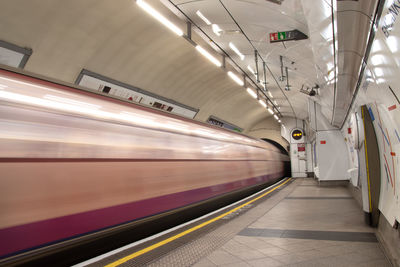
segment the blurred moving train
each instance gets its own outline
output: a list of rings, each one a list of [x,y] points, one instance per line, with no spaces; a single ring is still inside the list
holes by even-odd
[[[289,162],[289,157],[272,145],[262,141],[192,120],[179,118],[173,115],[90,92],[0,69],[0,260],[0,264],[26,257],[32,259],[52,255],[60,256],[71,255],[76,244],[92,246],[94,240],[101,240],[102,245],[96,248],[97,254],[113,247],[116,235],[128,242],[127,236],[143,237],[145,230],[151,234],[159,227],[170,227],[172,222],[179,223],[226,204],[225,196],[243,197],[285,176]],[[145,221],[153,224],[141,226]],[[136,227],[137,232],[128,232]]]

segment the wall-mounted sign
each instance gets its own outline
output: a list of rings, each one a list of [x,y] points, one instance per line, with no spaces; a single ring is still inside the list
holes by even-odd
[[[300,143],[296,145],[298,145],[298,152],[305,152],[305,144],[304,143]]]
[[[216,117],[212,116],[210,116],[207,121],[210,124],[214,125],[231,130],[238,132],[242,132],[244,130],[234,125]]]
[[[0,40],[0,64],[2,64],[13,67],[18,68],[24,68],[24,67],[32,53],[32,49],[20,47],[16,45]]]
[[[292,138],[295,140],[300,140],[303,136],[303,135],[302,131],[296,129],[296,131],[295,129],[292,133]]]
[[[299,40],[308,39],[308,36],[298,30],[294,30],[290,31],[278,32],[271,33],[269,34],[270,42],[270,43],[288,41],[295,40]]]
[[[83,69],[79,75],[75,83],[81,86],[95,90],[108,95],[124,99],[130,102],[137,103],[159,109],[168,112],[193,119],[197,113],[198,110],[175,101],[135,87],[112,79],[90,71]]]

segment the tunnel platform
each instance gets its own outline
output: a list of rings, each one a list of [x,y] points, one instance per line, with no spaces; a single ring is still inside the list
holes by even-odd
[[[75,266],[193,266],[197,267],[216,266],[363,266],[392,266],[376,236],[375,229],[364,224],[362,211],[346,186],[322,186],[312,178],[299,178],[286,180],[227,208],[222,209],[211,215],[158,236],[132,244]]]

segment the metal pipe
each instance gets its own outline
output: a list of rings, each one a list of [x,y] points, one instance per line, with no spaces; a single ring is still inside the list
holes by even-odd
[[[266,64],[263,60],[263,65],[264,79],[264,91],[266,91],[266,83],[267,85],[266,76]]]
[[[288,67],[285,67],[286,73],[286,77],[287,85],[286,85],[288,92],[290,89],[289,81],[288,72]]]
[[[259,78],[258,63],[258,54],[257,50],[254,50],[255,54],[255,58],[256,72],[256,82],[259,83]]]

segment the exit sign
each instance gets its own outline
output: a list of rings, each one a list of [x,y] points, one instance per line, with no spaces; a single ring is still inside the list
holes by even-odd
[[[270,43],[287,41],[294,40],[300,40],[307,39],[308,37],[308,36],[298,30],[293,30],[291,31],[287,31],[270,33],[269,35],[270,39]]]

